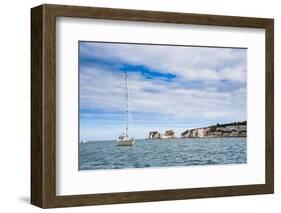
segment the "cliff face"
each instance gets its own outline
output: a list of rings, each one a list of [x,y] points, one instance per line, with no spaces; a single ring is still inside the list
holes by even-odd
[[[236,123],[226,124],[220,125],[201,128],[199,128],[188,130],[184,131],[186,132],[181,133],[181,138],[187,138],[214,137],[246,137],[247,135],[247,123],[245,122],[240,122]]]
[[[246,137],[247,135],[247,121],[242,121],[244,122],[238,122],[223,124],[219,124],[207,127],[198,128],[187,130],[181,133],[181,138],[193,138],[214,137]],[[177,138],[174,131],[172,130],[167,130],[163,133],[161,133],[157,131],[150,131],[148,137],[148,139],[170,139]]]

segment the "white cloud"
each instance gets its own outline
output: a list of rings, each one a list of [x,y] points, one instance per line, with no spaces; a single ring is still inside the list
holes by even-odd
[[[229,80],[241,82],[245,82],[246,69],[246,49],[217,48],[195,47],[164,46],[156,45],[133,45],[98,43],[87,43],[87,45],[82,45],[81,50],[81,54],[96,58],[100,58],[120,62],[138,65],[144,65],[152,69],[165,73],[173,73],[188,80],[216,80],[214,81],[223,80]]]
[[[136,73],[129,76],[129,80],[130,94],[133,111],[151,113],[160,113],[164,115],[168,115],[173,117],[186,118],[196,117],[211,118],[220,118],[223,116],[230,119],[245,119],[245,108],[246,94],[244,89],[225,92],[203,89],[184,88],[179,84],[175,82],[169,82],[158,80],[151,80],[145,79],[139,74]],[[114,112],[122,111],[124,108],[124,76],[120,73],[116,73],[100,69],[91,68],[83,68],[83,74],[81,78],[81,107],[91,109],[102,109],[109,112],[113,111]]]

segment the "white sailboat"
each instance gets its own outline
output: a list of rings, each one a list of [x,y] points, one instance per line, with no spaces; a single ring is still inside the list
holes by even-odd
[[[117,145],[120,146],[132,146],[134,143],[134,138],[129,136],[129,128],[133,127],[132,126],[132,120],[131,111],[129,103],[128,85],[128,79],[127,72],[125,72],[125,115],[126,121],[125,132],[120,135],[117,140]]]

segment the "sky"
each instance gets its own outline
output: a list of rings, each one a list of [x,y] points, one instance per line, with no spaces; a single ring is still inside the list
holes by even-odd
[[[124,107],[125,99],[125,80],[124,71],[128,73],[129,98],[132,111],[132,135],[136,138],[147,138],[149,131],[163,131],[173,129],[179,137],[181,132],[188,129],[207,126],[215,124],[246,120],[247,49],[239,48],[222,48],[206,47],[159,45],[89,42],[80,42],[79,47],[80,114],[80,139],[85,141],[114,140],[124,131],[125,125]]]

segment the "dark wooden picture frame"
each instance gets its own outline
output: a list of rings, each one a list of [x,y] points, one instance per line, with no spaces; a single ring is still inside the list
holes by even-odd
[[[149,11],[118,9],[72,6],[54,5],[42,5],[31,9],[31,204],[44,208],[75,206],[108,204],[157,201],[212,197],[246,195],[259,194],[266,194],[274,192],[274,20],[272,19],[241,17],[193,14]],[[165,190],[112,193],[60,196],[56,196],[56,65],[56,17],[69,17],[102,19],[136,21],[185,24],[238,27],[257,28],[265,29],[266,61],[266,114],[265,123],[266,129],[265,144],[266,142],[265,151],[266,160],[265,167],[265,184],[215,187],[184,189],[175,189]]]

